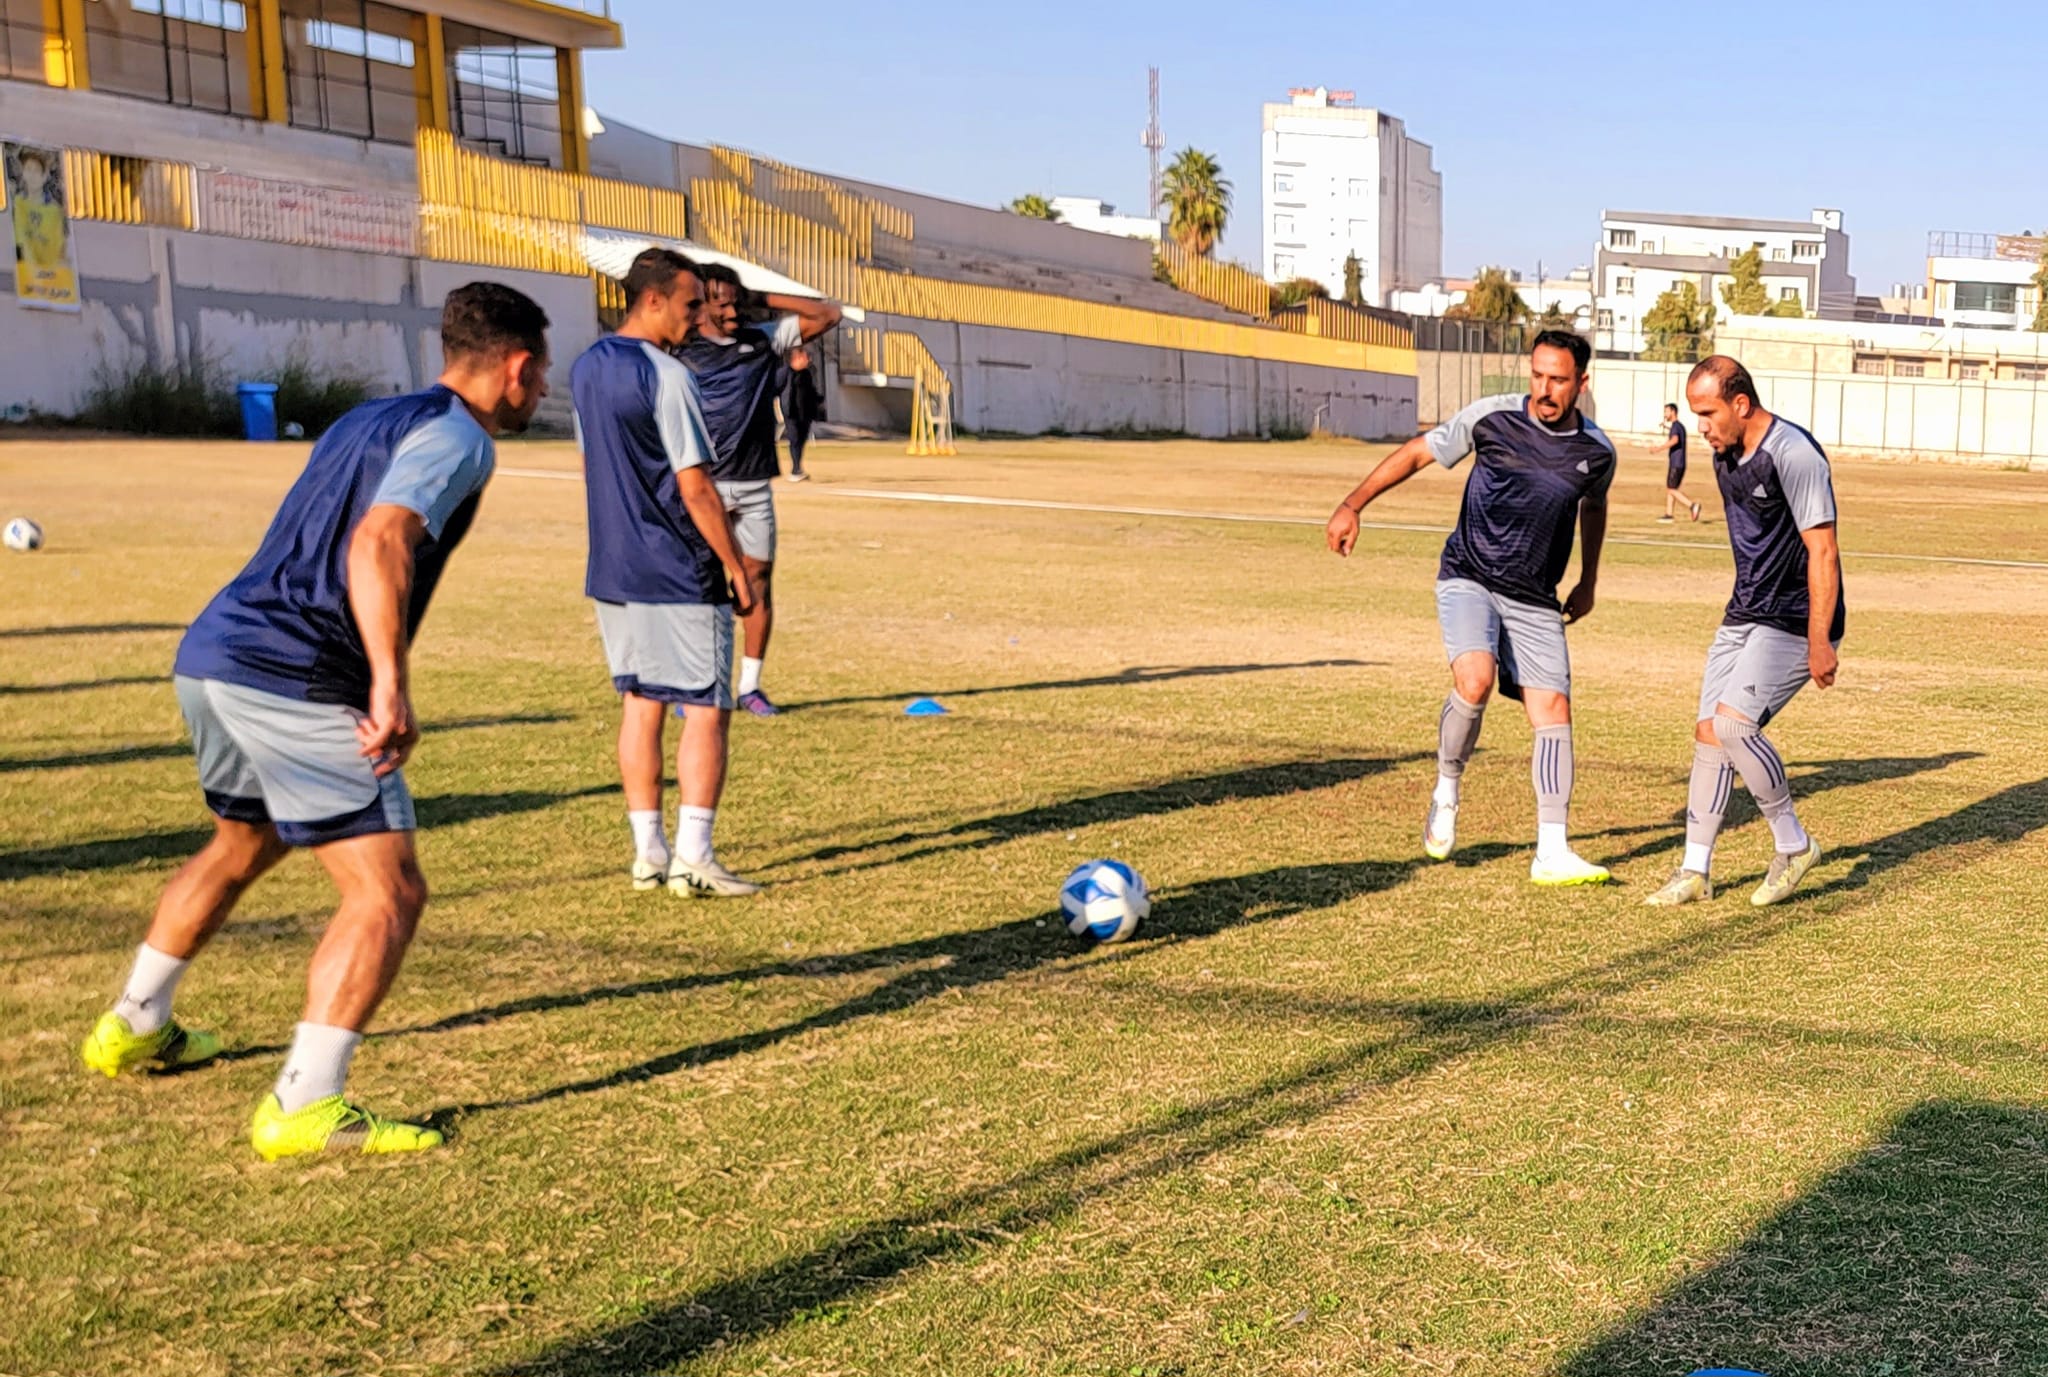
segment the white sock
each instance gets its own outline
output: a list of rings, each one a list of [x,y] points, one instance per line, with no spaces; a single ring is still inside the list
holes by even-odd
[[[692,863],[700,863],[714,859],[712,832],[716,814],[716,809],[679,805],[677,813],[676,851],[681,858]]]
[[[670,848],[663,828],[661,811],[657,808],[648,810],[628,810],[628,819],[634,841],[636,858],[664,868],[670,859]]]
[[[1810,839],[1794,812],[1788,806],[1783,812],[1769,819],[1777,850],[1783,853],[1802,853],[1810,844]]]
[[[1710,873],[1710,869],[1713,847],[1687,841],[1681,868],[1705,875]]]
[[[1570,854],[1566,823],[1539,823],[1537,849],[1538,859],[1555,859]]]
[[[135,961],[123,991],[114,1006],[114,1011],[125,1019],[134,1033],[142,1035],[156,1032],[170,1020],[176,987],[189,964],[189,960],[171,957],[144,942],[138,949]]]
[[[763,664],[763,659],[743,656],[738,689],[739,696],[759,691]]]
[[[1456,807],[1460,799],[1460,779],[1440,774],[1433,793],[1433,802],[1440,806]]]
[[[302,1022],[297,1024],[294,1039],[286,1062],[275,1085],[275,1093],[284,1112],[289,1113],[343,1091],[350,1062],[363,1037],[359,1032],[327,1025]]]

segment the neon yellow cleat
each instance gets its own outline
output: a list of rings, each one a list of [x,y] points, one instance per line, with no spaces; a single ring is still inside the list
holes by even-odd
[[[1765,878],[1751,896],[1752,905],[1760,907],[1773,905],[1786,899],[1821,858],[1822,850],[1810,836],[1806,848],[1798,853],[1776,852]]]
[[[1432,798],[1427,811],[1423,833],[1423,847],[1426,856],[1433,860],[1441,861],[1449,858],[1455,846],[1457,804],[1442,804]]]
[[[1539,857],[1532,862],[1530,879],[1537,886],[1554,887],[1607,884],[1613,878],[1606,868],[1586,861],[1574,852],[1567,850],[1560,855],[1550,858]]]
[[[1656,907],[1677,906],[1689,903],[1711,900],[1714,896],[1713,886],[1708,874],[1680,867],[1663,887],[1646,898],[1645,905]]]
[[[284,1112],[274,1092],[260,1102],[250,1125],[251,1142],[258,1154],[270,1162],[291,1155],[336,1151],[382,1154],[423,1151],[443,1145],[443,1133],[423,1126],[385,1120],[348,1103],[342,1095],[332,1095],[289,1113]]]
[[[220,1038],[212,1033],[187,1029],[173,1020],[151,1034],[135,1034],[125,1018],[111,1010],[103,1013],[82,1046],[82,1056],[87,1067],[112,1079],[125,1071],[164,1072],[199,1065],[216,1057],[222,1048]]]

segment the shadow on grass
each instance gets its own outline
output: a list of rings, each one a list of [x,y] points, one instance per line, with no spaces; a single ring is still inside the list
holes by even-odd
[[[640,1317],[555,1347],[500,1372],[512,1374],[618,1374],[668,1371],[708,1352],[776,1332],[803,1315],[844,1308],[919,1266],[963,1261],[1027,1232],[1068,1221],[1092,1201],[1187,1168],[1279,1130],[1312,1121],[1347,1103],[1481,1051],[1512,1043],[1647,984],[1665,982],[1700,964],[1771,939],[1796,925],[1797,916],[1782,909],[1752,910],[1488,1000],[1363,1001],[1357,1011],[1373,1030],[1352,1045],[1271,1077],[1252,1087],[1156,1112],[1147,1122],[1064,1150],[998,1183],[951,1194],[919,1208],[846,1229],[813,1249],[659,1304]],[[1406,862],[1355,867],[1302,867],[1205,885],[1183,897],[1195,914],[1190,923],[1223,926],[1250,911],[1243,895],[1277,895],[1302,882],[1315,886],[1304,904],[1385,887],[1413,868]]]
[[[1845,875],[1815,889],[1817,895],[1860,889],[1881,875],[1928,853],[1939,853],[1943,867],[1952,869],[1969,865],[1975,856],[1966,849],[1977,843],[2012,843],[2048,828],[2048,778],[2009,787],[1951,813],[1887,835],[1859,848],[1842,848],[1823,860],[1856,856],[1856,865]]]
[[[62,694],[104,688],[162,684],[167,682],[163,675],[146,675],[142,676],[125,676],[83,681],[74,681],[44,684],[0,685],[0,697]]]
[[[0,758],[0,774],[37,770],[85,767],[191,756],[190,742],[181,741],[173,743],[155,743],[39,757]],[[573,720],[568,715],[542,713],[481,717],[468,717],[424,724],[421,735],[430,738],[436,733],[504,726],[553,724]],[[169,683],[162,676],[151,679],[113,682]],[[9,691],[0,687],[0,695]]]
[[[0,639],[169,632],[183,632],[186,628],[184,623],[119,622],[121,623],[59,625],[0,629]]]
[[[901,703],[925,694],[943,700],[1013,693],[1133,686],[1184,679],[1309,669],[1374,667],[1382,662],[1347,659],[1324,659],[1289,663],[1255,663],[1159,667],[1133,666],[1116,674],[934,691],[899,692],[781,704],[783,712],[880,703]]]
[[[900,864],[947,852],[980,849],[1039,834],[1067,831],[1233,801],[1284,797],[1363,779],[1407,763],[1434,758],[1431,752],[1398,757],[1300,760],[1227,771],[1083,797],[921,831],[907,831],[865,843],[828,846],[774,863],[769,869],[834,859],[892,847],[912,846],[909,851],[828,870],[823,874],[838,874]]]
[[[1711,1364],[1814,1377],[1869,1377],[1873,1374],[2040,1373],[2048,1366],[2048,1112],[2009,1105],[1931,1100],[1903,1112],[1880,1141],[1760,1225],[1723,1260],[1681,1283],[1642,1314],[1580,1350],[1563,1370],[1570,1377],[1660,1377]]]
[[[211,827],[167,830],[58,846],[0,853],[0,882],[51,874],[132,868],[136,865],[185,860],[198,851],[214,835]],[[619,785],[609,783],[568,791],[511,791],[500,793],[455,793],[415,799],[420,831],[484,819],[544,810],[572,800],[618,793]]]

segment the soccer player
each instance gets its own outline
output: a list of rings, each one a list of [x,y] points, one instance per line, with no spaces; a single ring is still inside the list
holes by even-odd
[[[420,734],[410,701],[409,650],[446,563],[467,532],[494,466],[493,434],[525,430],[546,390],[548,318],[536,303],[510,287],[480,281],[449,293],[440,323],[444,369],[435,387],[355,407],[319,441],[253,557],[190,626],[175,657],[175,690],[193,739],[205,801],[216,817],[214,837],[167,885],[121,995],[83,1044],[84,1062],[105,1075],[196,1066],[219,1053],[218,1036],[179,1025],[171,1005],[181,977],[248,887],[293,847],[311,847],[342,896],[312,959],[303,1015],[275,1088],[258,1105],[249,1131],[256,1151],[267,1159],[331,1149],[375,1153],[412,1152],[441,1144],[439,1131],[369,1115],[343,1096],[350,1061],[402,961],[427,898],[414,847],[414,809],[401,771]]]
[[[776,549],[776,522],[772,484],[780,469],[775,440],[774,403],[788,376],[787,358],[796,348],[822,336],[839,322],[842,312],[835,302],[765,293],[757,301],[779,317],[770,330],[740,323],[743,290],[735,273],[723,264],[706,267],[705,301],[698,337],[679,354],[697,381],[706,425],[716,451],[711,466],[717,489],[733,521],[745,567],[760,589],[754,608],[744,614],[744,642],[737,705],[755,716],[774,716],[778,710],[761,688],[762,669],[773,625],[772,575]]]
[[[1646,442],[1642,447],[1652,451],[1663,447],[1667,452],[1666,511],[1659,519],[1660,524],[1673,523],[1675,505],[1687,506],[1691,522],[1698,522],[1701,518],[1701,505],[1687,497],[1682,488],[1687,466],[1687,432],[1679,417],[1677,404],[1668,403],[1663,406],[1665,433],[1662,438]]]
[[[1568,808],[1575,778],[1566,626],[1592,611],[1616,452],[1606,435],[1577,409],[1591,352],[1585,340],[1570,331],[1546,330],[1536,337],[1530,357],[1531,391],[1483,398],[1426,434],[1404,443],[1347,496],[1327,523],[1329,549],[1347,557],[1358,539],[1360,511],[1380,496],[1435,462],[1448,469],[1476,454],[1457,523],[1442,553],[1435,598],[1454,684],[1439,716],[1439,777],[1424,819],[1423,846],[1431,859],[1447,859],[1454,847],[1461,781],[1496,680],[1505,694],[1521,700],[1535,734],[1531,774],[1537,797],[1538,843],[1530,879],[1545,886],[1605,883],[1610,873],[1578,856],[1567,843]],[[1584,536],[1580,579],[1560,607],[1554,592],[1570,561],[1575,519]]]
[[[744,616],[757,597],[709,469],[711,450],[694,381],[673,354],[695,330],[705,292],[695,263],[673,250],[650,248],[634,259],[623,282],[629,313],[617,332],[591,345],[570,370],[575,422],[584,462],[589,529],[586,595],[592,598],[614,685],[623,697],[618,756],[636,855],[629,871],[634,888],[690,895],[746,896],[760,891],[718,862],[711,838],[727,767],[734,606]],[[679,799],[674,852],[662,829],[663,730],[669,708],[683,719],[676,759]]]
[[[1698,363],[1688,381],[1686,397],[1711,448],[1735,564],[1734,590],[1708,654],[1698,705],[1683,862],[1669,882],[1646,902],[1663,907],[1712,898],[1712,854],[1737,772],[1773,831],[1774,858],[1750,902],[1762,907],[1788,898],[1822,854],[1795,814],[1783,760],[1762,731],[1809,679],[1823,690],[1834,684],[1845,620],[1830,464],[1810,433],[1762,408],[1751,374],[1737,360],[1718,354]]]

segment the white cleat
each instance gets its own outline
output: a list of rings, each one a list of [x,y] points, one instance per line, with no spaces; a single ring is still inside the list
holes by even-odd
[[[1540,886],[1557,887],[1606,884],[1613,880],[1610,872],[1604,867],[1589,862],[1567,849],[1560,855],[1548,858],[1540,855],[1532,861],[1530,876],[1532,883]]]
[[[1432,797],[1426,816],[1422,839],[1424,852],[1431,860],[1442,861],[1448,859],[1455,848],[1457,804],[1443,804]]]
[[[672,893],[694,897],[745,897],[760,894],[762,887],[733,874],[714,858],[700,862],[690,862],[678,855],[671,861],[667,874],[667,884]]]
[[[652,891],[663,887],[667,882],[670,862],[666,861],[657,862],[642,858],[636,858],[630,870],[632,887],[635,891],[642,892]]]

